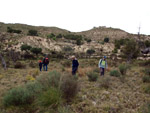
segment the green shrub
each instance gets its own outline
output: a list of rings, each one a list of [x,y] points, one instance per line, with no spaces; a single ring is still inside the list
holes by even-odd
[[[32,47],[26,44],[23,44],[21,47],[21,51],[26,51],[31,49]]]
[[[62,38],[62,36],[63,35],[59,34],[55,37],[58,38]]]
[[[104,40],[104,42],[108,43],[109,42],[109,38],[107,37],[105,37]]]
[[[17,33],[19,34],[23,31],[19,30],[13,29],[11,27],[7,27],[7,32],[12,33]]]
[[[89,81],[97,81],[98,77],[98,73],[94,72],[91,72],[87,73],[87,74]]]
[[[115,53],[118,53],[118,49],[116,48],[113,48],[115,49],[111,52]]]
[[[38,36],[38,31],[36,30],[29,30],[28,33],[28,35],[33,36]]]
[[[76,42],[77,45],[82,45],[82,43],[81,39],[77,39]]]
[[[150,83],[150,76],[146,75],[145,76],[144,75],[142,79],[144,83]]]
[[[47,35],[47,38],[51,38],[55,37],[55,34],[51,33],[52,34]]]
[[[31,48],[30,51],[35,54],[37,55],[41,53],[42,53],[42,48]]]
[[[37,78],[37,81],[42,85],[45,90],[49,89],[48,88],[53,86],[54,87],[59,87],[60,80],[61,74],[60,73],[56,71],[53,71],[51,72],[46,75],[42,75]]]
[[[85,52],[90,55],[91,55],[95,53],[95,50],[93,49],[89,49]]]
[[[63,98],[64,98],[68,101],[72,100],[76,95],[78,91],[78,83],[72,75],[69,75],[67,74],[63,76],[61,81],[60,88],[62,92]]]
[[[9,106],[20,106],[33,104],[32,103],[34,99],[33,96],[26,88],[18,87],[19,88],[14,88],[10,90],[10,91],[6,93],[3,99],[3,102],[4,106],[8,107]]]
[[[40,83],[36,82],[30,82],[26,84],[25,87],[30,93],[31,94],[35,97],[40,94],[43,90],[43,87]]]
[[[137,42],[135,40],[131,39],[132,40],[127,41],[122,49],[123,57],[127,59],[129,62],[133,59],[136,59],[139,55],[140,51],[139,46]]]
[[[63,36],[65,37],[64,38],[72,40],[82,40],[84,38],[80,35],[68,34]]]
[[[145,45],[146,47],[150,47],[150,41],[146,40],[145,43]]]
[[[120,77],[120,73],[116,70],[111,70],[110,72],[110,76]]]
[[[49,107],[55,108],[60,104],[61,100],[61,95],[60,90],[59,90],[56,88],[52,87],[50,88],[39,96],[38,101],[38,103],[42,106],[46,107],[51,106]]]
[[[126,75],[127,70],[129,69],[129,65],[125,64],[120,64],[119,66],[119,70],[122,75]]]

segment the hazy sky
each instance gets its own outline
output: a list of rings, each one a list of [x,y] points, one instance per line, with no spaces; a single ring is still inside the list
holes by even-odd
[[[0,22],[11,23],[22,23],[31,25],[42,26],[54,26],[72,31],[76,32],[90,29],[94,27],[103,26],[118,28],[119,28],[131,33],[137,33],[138,31],[139,23],[141,26],[141,33],[144,34],[150,35],[150,0],[0,0]]]

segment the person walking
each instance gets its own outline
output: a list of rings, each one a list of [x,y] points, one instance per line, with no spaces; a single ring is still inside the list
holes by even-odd
[[[98,65],[100,69],[100,75],[103,76],[104,76],[105,70],[106,67],[107,69],[107,65],[106,56],[103,57],[103,58],[99,60],[99,64]]]
[[[42,66],[43,64],[41,60],[39,60],[39,68],[41,72],[42,70]]]
[[[75,75],[78,69],[79,64],[77,58],[74,56],[72,56],[72,75]]]
[[[46,56],[43,60],[43,70],[46,71],[47,71],[49,62],[49,60]]]

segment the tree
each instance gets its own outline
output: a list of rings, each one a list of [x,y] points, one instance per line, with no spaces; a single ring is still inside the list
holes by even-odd
[[[30,51],[35,54],[37,55],[41,53],[42,51],[42,49],[40,48],[31,48],[31,50]]]
[[[38,31],[36,30],[29,30],[28,33],[28,35],[33,36],[38,36]]]
[[[26,53],[28,49],[29,51],[32,47],[26,44],[25,44],[21,46],[21,51],[26,51]]]
[[[127,41],[124,46],[122,50],[123,54],[124,57],[127,58],[128,63],[129,62],[133,59],[137,58],[140,52],[139,46],[138,45],[135,40],[131,39],[132,40]]]

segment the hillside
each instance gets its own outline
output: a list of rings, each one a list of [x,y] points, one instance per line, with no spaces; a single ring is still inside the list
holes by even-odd
[[[70,52],[75,54],[79,54],[83,53],[86,54],[87,50],[91,50],[91,49],[95,51],[95,56],[104,55],[110,56],[115,47],[114,46],[114,41],[116,40],[129,38],[130,39],[134,38],[135,39],[139,39],[138,35],[131,34],[119,29],[103,27],[94,28],[90,30],[81,32],[72,32],[62,29],[55,27],[32,26],[28,25],[20,24],[8,24],[0,23],[0,39],[2,43],[1,44],[3,48],[4,51],[11,50],[22,52],[20,48],[21,48],[22,45],[26,44],[31,46],[34,47],[42,48],[43,53],[50,53],[53,51],[61,52],[65,53],[69,51]],[[141,35],[140,37],[141,39],[139,40],[149,40],[150,38],[150,37],[145,35]],[[35,35],[29,35],[29,31],[30,31],[33,30],[37,32],[38,33],[34,36]],[[13,33],[9,32],[9,30],[13,30],[20,31],[20,33]],[[104,43],[104,42],[105,37],[109,39],[109,43]],[[63,51],[67,48],[68,51]]]

